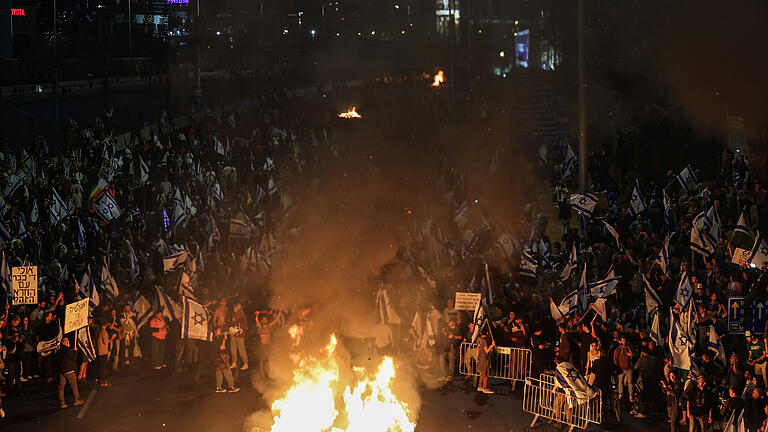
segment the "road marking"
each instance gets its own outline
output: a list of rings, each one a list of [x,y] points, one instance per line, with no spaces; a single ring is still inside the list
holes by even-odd
[[[81,409],[76,418],[78,419],[82,419],[93,400],[97,391],[97,389],[93,389],[89,394],[84,404]]]

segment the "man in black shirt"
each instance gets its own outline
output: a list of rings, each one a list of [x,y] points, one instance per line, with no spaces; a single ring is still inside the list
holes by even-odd
[[[689,415],[689,420],[691,423],[690,431],[693,432],[698,429],[701,432],[708,430],[712,420],[712,411],[713,405],[709,389],[707,388],[705,380],[703,376],[699,375],[697,379],[697,387],[691,390],[691,395],[687,403]]]
[[[61,358],[60,367],[60,371],[58,387],[58,395],[61,408],[67,408],[67,405],[64,393],[67,382],[69,384],[73,393],[74,399],[73,405],[78,406],[84,403],[80,398],[75,370],[76,366],[76,352],[71,348],[69,339],[66,337],[62,339],[60,353]]]

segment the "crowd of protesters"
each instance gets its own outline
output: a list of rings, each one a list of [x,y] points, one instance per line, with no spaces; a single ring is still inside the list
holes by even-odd
[[[753,249],[747,232],[768,230],[768,195],[758,180],[751,177],[745,156],[724,151],[719,175],[693,185],[677,179],[678,165],[661,178],[640,178],[637,185],[645,199],[642,211],[628,210],[635,185],[624,188],[607,178],[605,167],[593,166],[605,192],[596,194],[598,203],[591,217],[576,216],[569,188],[576,181],[568,146],[550,148],[536,178],[533,160],[522,182],[545,186],[551,176],[552,200],[529,196],[517,208],[521,220],[505,224],[493,218],[492,207],[478,204],[459,166],[449,157],[436,153],[437,188],[446,195],[454,217],[415,215],[409,242],[394,259],[421,287],[416,296],[384,281],[377,295],[381,322],[374,343],[380,353],[408,353],[421,368],[432,368],[447,382],[459,373],[462,342],[477,342],[475,365],[480,372],[477,390],[490,394],[487,373],[497,346],[531,349],[533,377],[564,361],[573,365],[605,396],[614,390],[638,418],[667,416],[673,432],[686,423],[692,431],[718,428],[743,410],[747,431],[763,430],[768,405],[766,328],[731,335],[727,326],[727,298],[736,295],[763,302],[768,281],[762,262],[751,268],[731,262],[735,248]],[[285,233],[280,223],[292,205],[282,185],[311,182],[311,173],[323,164],[322,157],[338,157],[343,150],[334,140],[335,116],[318,96],[299,100],[265,97],[232,113],[195,115],[191,126],[177,131],[164,125],[136,135],[126,147],[111,138],[110,118],[83,126],[73,124],[65,141],[53,146],[40,139],[37,146],[0,151],[4,251],[6,266],[38,265],[39,303],[7,307],[3,322],[4,395],[22,394],[28,380],[43,380],[57,386],[60,407],[83,404],[78,387],[95,375],[97,385],[109,387],[111,374],[146,360],[153,369],[194,372],[195,382],[213,375],[216,392],[237,392],[242,373],[270,374],[266,355],[276,333],[307,318],[307,308],[282,311],[270,309],[269,273]],[[78,338],[65,333],[55,350],[40,352],[39,344],[57,339],[67,304],[89,295],[84,274],[96,281],[115,280],[115,291],[96,284],[99,294],[87,328],[93,344],[93,359]],[[210,311],[213,341],[181,339],[180,314],[163,297],[179,303],[182,295],[192,296]],[[691,365],[686,370],[673,362],[668,350],[670,317],[687,313],[685,307],[696,308]],[[606,298],[604,315],[587,307],[589,294],[582,291],[576,308],[549,308],[579,287],[584,268],[586,283],[602,280],[611,270],[619,278],[613,293]],[[719,231],[712,253],[691,252],[690,239],[695,217],[717,208]],[[473,320],[473,311],[456,311],[453,301],[456,291],[482,291],[485,321]],[[695,290],[688,305],[676,304],[678,284],[684,272]],[[98,208],[105,193],[120,207],[120,216],[106,219]],[[186,249],[188,258],[181,268],[166,269],[164,259]],[[645,279],[661,301],[655,311],[646,310]],[[529,255],[537,264],[532,273],[519,271],[521,255]],[[710,351],[711,331],[725,351]],[[657,257],[666,250],[669,263],[662,268]],[[651,335],[653,316],[658,316],[660,331]],[[182,271],[190,279],[187,287],[179,282]],[[733,229],[741,219],[747,226],[737,233]],[[10,301],[8,272],[2,273]],[[559,227],[549,222],[557,214]]]

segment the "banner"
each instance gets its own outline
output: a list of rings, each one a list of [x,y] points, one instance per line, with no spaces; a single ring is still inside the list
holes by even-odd
[[[481,300],[482,293],[456,292],[455,295],[455,303],[454,310],[473,311],[476,309],[477,305]]]
[[[27,266],[23,267],[12,267],[12,279],[13,305],[30,304],[38,304],[38,289],[37,266]]]
[[[64,333],[69,333],[88,325],[89,299],[87,298],[66,305],[65,314]]]
[[[739,248],[735,248],[734,253],[732,258],[732,262],[742,267],[748,267],[751,256],[751,251],[746,249]]]

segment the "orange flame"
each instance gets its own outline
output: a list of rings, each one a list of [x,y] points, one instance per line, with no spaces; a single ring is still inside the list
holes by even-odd
[[[435,76],[434,75],[434,80],[431,86],[436,87],[438,87],[444,83],[444,74],[443,70],[439,70]]]
[[[350,110],[343,112],[339,114],[338,115],[339,118],[362,118],[362,116],[356,111],[356,107],[352,107]]]

